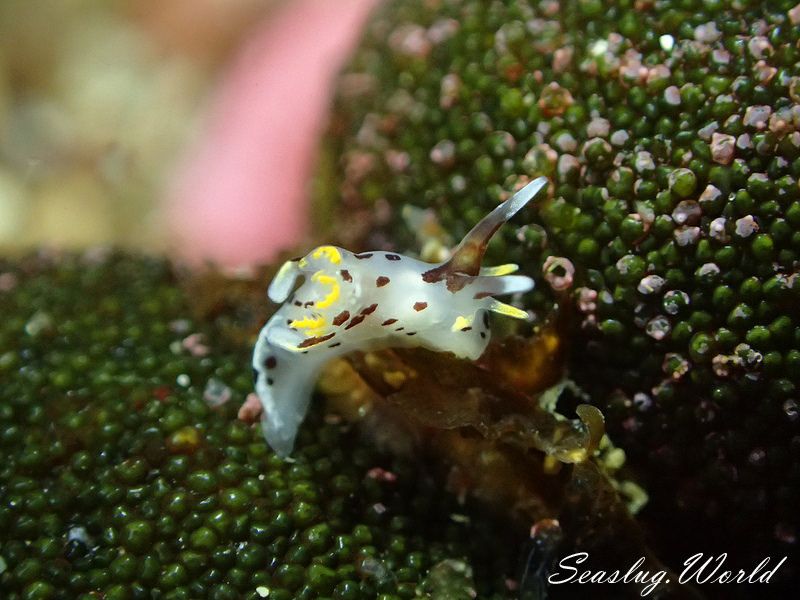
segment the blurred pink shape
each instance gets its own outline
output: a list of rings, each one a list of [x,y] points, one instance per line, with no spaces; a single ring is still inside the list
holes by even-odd
[[[301,242],[309,227],[308,181],[330,104],[333,80],[358,39],[366,17],[378,0],[291,0],[273,14],[253,34],[226,75],[210,115],[209,126],[198,146],[192,150],[178,174],[168,201],[168,221],[180,256],[194,263],[209,260],[225,267],[236,267],[271,260],[281,250]]]

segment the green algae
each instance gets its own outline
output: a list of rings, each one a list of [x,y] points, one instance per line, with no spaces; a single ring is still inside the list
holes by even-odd
[[[215,307],[215,318],[199,323],[170,265],[164,260],[92,253],[83,256],[39,256],[0,262],[0,358],[0,587],[4,599],[269,598],[413,598],[431,567],[445,560],[475,562],[476,584],[486,597],[504,597],[503,575],[515,569],[499,545],[502,535],[450,517],[455,507],[417,464],[387,459],[356,438],[341,421],[316,412],[302,432],[293,460],[285,463],[270,452],[257,426],[251,427],[236,419],[236,410],[253,386],[248,369],[250,348],[230,336],[231,313],[255,330],[261,309]],[[375,467],[394,474],[391,482],[373,476]]]
[[[520,215],[529,225],[500,232],[488,249],[487,262],[515,262],[540,285],[522,300],[543,319],[557,306],[574,314],[574,325],[565,332],[570,344],[569,373],[603,411],[611,438],[624,451],[651,500],[643,515],[675,562],[703,548],[730,551],[733,538],[740,558],[796,553],[800,491],[800,421],[796,407],[800,339],[798,266],[800,259],[800,117],[797,92],[800,31],[795,3],[670,1],[660,2],[505,2],[404,0],[388,4],[374,16],[361,47],[342,79],[329,144],[343,160],[336,184],[342,196],[342,212],[369,218],[374,226],[365,237],[361,229],[345,240],[404,251],[415,247],[416,232],[400,217],[408,205],[433,209],[442,228],[458,240],[473,219],[506,198],[506,190],[542,174],[551,178],[551,198]],[[571,288],[566,295],[548,285],[545,266],[549,257],[565,257],[575,269]],[[358,91],[349,86],[356,77],[363,84]]]

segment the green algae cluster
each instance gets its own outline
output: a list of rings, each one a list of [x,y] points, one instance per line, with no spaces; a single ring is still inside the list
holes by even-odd
[[[269,450],[259,428],[236,420],[237,409],[252,388],[249,367],[250,347],[235,341],[220,323],[256,320],[260,309],[221,309],[210,323],[197,322],[168,262],[161,260],[92,252],[84,256],[35,256],[16,261],[0,261],[0,590],[2,599],[192,599],[263,598],[402,599],[438,588],[437,565],[461,564],[475,579],[484,597],[503,597],[503,582],[488,571],[507,568],[497,532],[490,537],[466,517],[452,518],[454,507],[425,474],[424,466],[387,460],[356,439],[339,420],[316,411],[303,430],[292,461],[284,463]]]
[[[365,247],[415,248],[417,231],[402,219],[404,205],[433,209],[442,227],[458,240],[479,217],[523,183],[541,174],[551,178],[551,197],[519,216],[526,226],[501,230],[488,249],[487,264],[517,263],[540,284],[520,301],[542,320],[555,308],[572,313],[572,325],[564,333],[570,346],[569,373],[605,412],[611,439],[625,451],[652,501],[644,513],[663,549],[677,561],[705,548],[729,551],[745,563],[749,556],[796,554],[800,503],[800,275],[800,10],[794,1],[638,0],[449,1],[396,0],[385,4],[369,24],[362,47],[342,77],[328,146],[342,162],[332,171],[344,211],[369,219],[373,227],[362,236]]]

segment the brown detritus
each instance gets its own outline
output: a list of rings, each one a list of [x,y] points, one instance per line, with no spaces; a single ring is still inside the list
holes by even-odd
[[[465,436],[456,430],[445,430],[439,432],[430,439],[431,452],[444,459],[448,490],[461,498],[471,497],[495,509],[504,508],[507,518],[520,523],[531,523],[545,516],[554,516],[558,514],[558,507],[562,500],[563,481],[567,476],[566,472],[554,476],[545,473],[542,460],[530,460],[523,451],[515,448],[499,446],[492,441],[478,436]]]
[[[544,325],[533,339],[511,336],[490,345],[480,360],[480,364],[489,371],[494,372],[503,385],[520,392],[532,394],[555,385],[561,378],[565,350],[563,337],[559,335],[555,323]]]
[[[549,330],[533,339],[511,338],[501,345],[495,344],[478,365],[445,354],[418,349],[402,349],[354,355],[351,361],[367,385],[404,414],[415,426],[437,430],[468,429],[484,438],[526,450],[535,449],[564,463],[585,461],[595,450],[602,434],[602,418],[596,409],[590,407],[580,408],[579,419],[571,420],[560,418],[540,408],[534,396],[557,382],[561,376],[560,362],[562,348],[554,331]],[[408,373],[401,388],[393,384],[401,377],[394,375],[389,386],[384,375],[388,373]]]
[[[604,570],[609,573],[619,569],[619,565],[631,565],[642,558],[641,570],[652,574],[663,570],[667,575],[651,596],[663,599],[675,599],[700,600],[704,597],[689,583],[678,584],[678,575],[664,565],[647,546],[647,541],[640,527],[620,500],[617,492],[608,478],[593,461],[586,461],[572,466],[570,476],[564,487],[558,520],[565,535],[564,543],[570,553],[583,550],[589,553],[590,559],[584,566],[595,571]],[[633,581],[624,597],[643,597],[647,583]]]
[[[258,269],[251,274],[231,277],[217,270],[211,269],[191,273],[177,270],[179,282],[192,302],[190,306],[194,317],[200,322],[212,322],[221,328],[227,339],[234,343],[245,345],[252,345],[252,335],[260,329],[275,309],[274,305],[263,301],[265,291],[263,282],[273,277],[277,271],[275,265]],[[230,318],[231,313],[237,315],[236,321]]]
[[[404,419],[398,410],[384,401],[364,380],[349,361],[344,359],[336,359],[327,365],[318,383],[318,390],[325,398],[329,412],[340,415],[347,421],[359,424],[363,433],[369,436],[380,450],[403,456],[410,456],[419,445],[419,432],[413,429]],[[408,378],[409,373],[405,372],[394,376]],[[390,376],[390,382],[395,383]]]
[[[543,519],[558,521],[564,538],[559,541],[572,552],[582,550],[598,556],[596,565],[632,564],[641,556],[646,557],[642,568],[654,571],[666,568],[648,551],[643,536],[614,487],[594,457],[603,433],[603,419],[598,409],[586,404],[576,406],[576,419],[568,419],[544,409],[536,397],[562,378],[563,345],[553,323],[532,339],[512,338],[491,345],[480,365],[418,348],[359,353],[337,362],[322,378],[321,388],[332,411],[361,422],[378,447],[411,454],[440,472],[448,490],[464,501],[471,498],[525,530]],[[695,597],[692,590],[681,587],[681,596],[672,596],[677,588],[662,584],[665,597]]]

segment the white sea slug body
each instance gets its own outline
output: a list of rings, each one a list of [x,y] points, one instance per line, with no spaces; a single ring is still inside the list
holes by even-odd
[[[333,358],[355,350],[373,350],[378,348],[420,346],[437,351],[449,351],[459,357],[475,360],[483,353],[490,339],[488,310],[524,320],[528,313],[497,300],[492,296],[529,291],[534,281],[525,276],[509,275],[518,269],[515,264],[483,269],[480,264],[489,240],[497,229],[530,201],[548,182],[539,177],[493,210],[468,233],[446,263],[433,264],[387,251],[375,251],[355,254],[335,246],[320,246],[301,259],[285,262],[269,286],[268,295],[273,302],[284,302],[262,329],[255,347],[253,358],[256,391],[263,406],[262,427],[268,443],[280,456],[288,456],[292,450],[297,431],[307,411],[317,377],[324,364]],[[301,276],[304,282],[295,290],[295,284]]]

